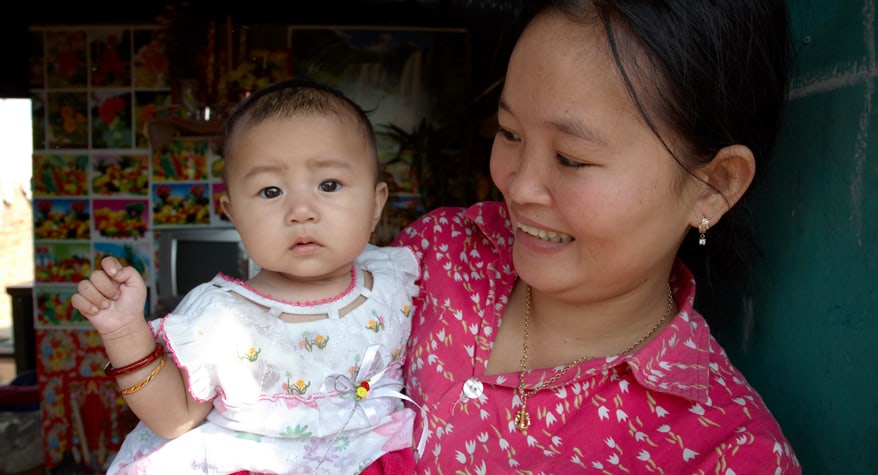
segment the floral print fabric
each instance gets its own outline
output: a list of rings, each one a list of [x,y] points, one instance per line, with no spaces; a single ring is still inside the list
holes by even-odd
[[[711,334],[703,317],[692,308],[696,287],[689,270],[677,261],[670,283],[680,310],[673,320],[650,342],[627,356],[583,361],[526,401],[532,424],[526,433],[517,431],[512,420],[521,403],[516,391],[519,373],[485,375],[485,368],[516,276],[511,257],[513,234],[503,203],[480,203],[468,209],[440,208],[425,215],[402,231],[395,244],[413,247],[420,261],[422,272],[420,295],[414,300],[413,328],[405,370],[407,394],[426,409],[426,421],[419,414],[415,432],[425,424],[429,436],[415,473],[426,474],[479,474],[488,473],[553,474],[586,473],[624,474],[643,473],[690,474],[801,473],[792,448],[762,399],[733,365]],[[530,370],[525,377],[528,388],[550,379],[559,368]]]

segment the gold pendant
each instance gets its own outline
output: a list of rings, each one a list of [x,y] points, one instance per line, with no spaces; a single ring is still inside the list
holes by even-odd
[[[527,430],[531,423],[529,415],[523,406],[516,414],[514,418],[514,423],[519,431],[523,432]]]

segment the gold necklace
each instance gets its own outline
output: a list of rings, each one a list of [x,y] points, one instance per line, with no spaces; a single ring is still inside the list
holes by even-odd
[[[522,349],[520,381],[517,389],[521,403],[521,408],[516,412],[513,421],[518,430],[524,432],[531,426],[530,417],[526,409],[527,398],[534,395],[545,387],[552,384],[574,366],[593,357],[583,356],[566,364],[548,380],[541,383],[526,393],[524,389],[528,355],[528,340],[529,320],[532,304],[532,288],[528,284],[526,297],[524,329]],[[638,340],[617,355],[627,354],[636,348],[649,338],[665,323],[673,308],[674,301],[670,285],[668,283],[667,294],[667,307],[661,319],[644,335]]]

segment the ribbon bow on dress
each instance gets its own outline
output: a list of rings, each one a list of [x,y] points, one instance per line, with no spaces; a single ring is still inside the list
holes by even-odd
[[[357,373],[353,379],[343,374],[334,374],[327,377],[321,389],[323,393],[337,393],[336,403],[345,405],[353,403],[353,407],[348,422],[357,410],[362,411],[372,425],[376,424],[380,418],[376,406],[378,399],[388,397],[395,398],[409,402],[420,409],[423,418],[426,410],[400,391],[404,388],[399,379],[385,377],[392,360],[385,361],[385,357],[379,353],[380,345],[375,344],[368,347],[359,366]],[[423,430],[416,450],[418,455],[422,454],[426,441],[427,430]],[[344,431],[347,422],[338,432]]]

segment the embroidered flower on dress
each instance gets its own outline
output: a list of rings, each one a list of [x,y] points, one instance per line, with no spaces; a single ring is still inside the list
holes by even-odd
[[[384,317],[376,315],[373,310],[374,319],[370,319],[367,323],[366,328],[376,333],[384,329],[385,323]]]
[[[326,348],[330,337],[319,334],[311,338],[309,333],[303,334],[303,339],[299,341],[299,347],[303,348],[310,352],[315,347],[322,350]]]
[[[296,394],[301,395],[305,394],[308,390],[310,386],[310,382],[305,382],[304,380],[300,379],[295,382],[295,384],[290,384],[290,376],[288,372],[286,382],[282,384],[282,388],[289,394]]]
[[[262,350],[251,347],[247,349],[244,355],[239,355],[239,359],[248,361],[253,362],[257,361]]]

